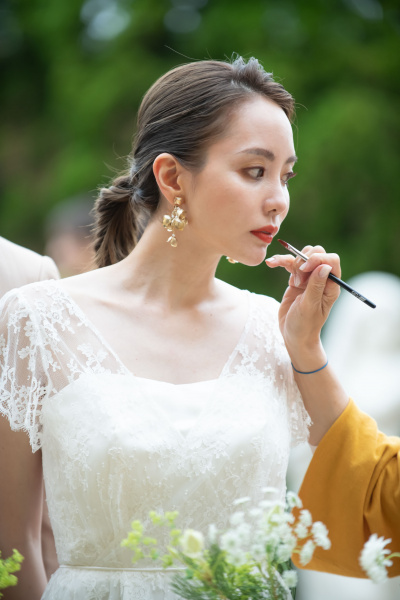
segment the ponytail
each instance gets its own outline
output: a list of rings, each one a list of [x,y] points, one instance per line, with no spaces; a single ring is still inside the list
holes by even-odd
[[[95,262],[97,267],[104,267],[118,262],[126,257],[133,249],[137,241],[138,228],[137,217],[133,202],[133,188],[131,175],[121,175],[116,178],[108,188],[101,188],[94,207],[95,219],[93,231],[93,244],[95,252]]]

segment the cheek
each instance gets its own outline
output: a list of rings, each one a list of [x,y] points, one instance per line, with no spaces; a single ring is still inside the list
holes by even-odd
[[[210,174],[210,176],[202,180],[196,191],[196,196],[200,201],[203,208],[207,208],[211,214],[225,210],[230,207],[232,208],[242,196],[238,183],[234,177],[221,177],[221,175],[214,175]]]
[[[281,216],[281,222],[285,219],[289,211],[290,205],[290,198],[289,193],[287,190],[287,195],[286,206],[285,210],[281,213],[280,218]]]

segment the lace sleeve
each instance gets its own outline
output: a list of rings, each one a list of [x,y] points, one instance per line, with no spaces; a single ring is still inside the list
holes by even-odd
[[[34,452],[41,447],[41,418],[40,413],[43,400],[48,395],[51,388],[51,380],[49,376],[49,368],[52,362],[51,357],[42,340],[40,322],[24,297],[20,290],[13,290],[5,295],[0,302],[0,413],[8,418],[12,429],[26,431],[29,436],[31,447]]]

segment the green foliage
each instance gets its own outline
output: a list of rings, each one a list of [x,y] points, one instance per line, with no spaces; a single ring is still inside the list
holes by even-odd
[[[39,251],[43,250],[45,218],[53,206],[68,197],[92,191],[112,175],[112,170],[124,167],[121,158],[130,152],[136,110],[145,91],[157,77],[173,66],[192,59],[230,57],[234,51],[247,57],[254,55],[295,95],[298,105],[295,132],[299,177],[291,184],[292,208],[282,229],[282,236],[299,248],[308,243],[319,243],[341,255],[345,279],[363,270],[385,270],[398,274],[400,205],[395,178],[399,156],[400,118],[398,110],[400,47],[400,14],[394,3],[311,0],[248,0],[245,4],[236,0],[183,1],[157,0],[111,0],[107,4],[119,14],[121,25],[108,13],[107,28],[98,26],[104,4],[95,0],[7,1],[3,2],[3,39],[0,56],[3,73],[0,104],[4,123],[0,144],[0,155],[3,168],[2,196],[0,203],[0,234]],[[242,268],[222,261],[217,274],[235,285],[281,298],[287,275],[269,272],[264,265],[256,269]]]
[[[302,509],[296,518],[292,512],[295,507],[301,508],[301,501],[295,493],[288,491],[285,503],[266,498],[260,501],[257,506],[234,512],[229,519],[231,527],[224,531],[219,531],[211,524],[206,538],[202,532],[190,529],[181,530],[174,527],[178,512],[159,514],[153,511],[149,515],[153,525],[167,530],[168,539],[163,542],[150,538],[151,551],[144,535],[144,527],[140,521],[133,521],[127,536],[120,545],[131,550],[133,564],[143,559],[160,559],[163,568],[180,567],[173,575],[170,585],[172,590],[186,600],[286,600],[292,588],[294,599],[297,576],[292,568],[291,555],[298,553],[301,564],[305,565],[310,561],[316,546],[329,550],[330,544],[326,527],[320,522],[313,523],[310,512]],[[240,507],[252,501],[247,497],[236,500],[233,504]],[[277,494],[273,488],[263,488],[264,495]],[[162,546],[165,554],[160,554]]]
[[[16,576],[12,573],[18,572],[21,568],[21,564],[23,560],[23,556],[16,550],[14,549],[12,555],[6,559],[1,559],[1,551],[0,554],[0,589],[4,589],[10,587],[16,586],[18,581]],[[0,591],[0,598],[4,596]]]

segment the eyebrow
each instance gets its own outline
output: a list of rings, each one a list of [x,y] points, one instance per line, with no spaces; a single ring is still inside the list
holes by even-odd
[[[253,148],[248,148],[243,150],[238,153],[243,154],[252,154],[262,156],[264,156],[267,160],[274,161],[276,157],[275,156],[273,152],[267,149],[255,147]],[[293,155],[288,158],[285,162],[285,164],[294,163],[298,160],[297,156]]]

